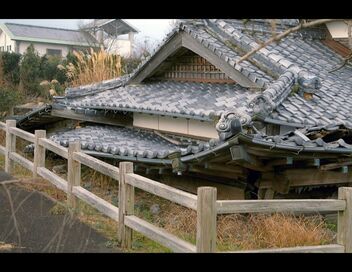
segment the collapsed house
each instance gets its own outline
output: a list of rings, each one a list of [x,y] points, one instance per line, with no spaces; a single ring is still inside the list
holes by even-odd
[[[247,198],[272,198],[278,195],[287,195],[296,188],[312,188],[316,186],[338,186],[350,184],[352,176],[348,166],[352,164],[352,114],[351,110],[352,68],[348,63],[337,70],[350,50],[332,39],[325,26],[302,29],[260,50],[243,62],[236,63],[243,55],[257,47],[272,36],[273,28],[267,20],[215,20],[182,20],[148,59],[143,61],[132,74],[111,80],[90,85],[67,89],[64,97],[55,97],[53,103],[18,118],[18,126],[27,130],[31,130],[65,120],[80,120],[80,127],[55,131],[50,137],[56,142],[67,147],[70,141],[80,140],[83,151],[94,156],[134,162],[137,171],[143,171],[180,176],[204,179],[231,184],[235,181],[240,181],[248,192]],[[292,19],[281,19],[275,29],[278,33],[297,25],[300,21]]]

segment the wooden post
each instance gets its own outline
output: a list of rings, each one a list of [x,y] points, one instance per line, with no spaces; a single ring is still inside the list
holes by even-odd
[[[123,248],[130,249],[132,245],[132,229],[124,225],[124,217],[127,215],[134,215],[134,187],[128,184],[126,184],[125,179],[126,174],[133,173],[133,163],[129,162],[120,162],[119,167],[120,174],[119,179],[119,222],[118,235],[118,239],[121,244]]]
[[[197,231],[196,244],[197,252],[216,252],[216,235],[217,231],[216,228],[217,212],[216,208],[217,192],[216,188],[212,187],[200,187],[197,192],[198,196],[197,201]]]
[[[80,186],[81,176],[81,163],[73,159],[73,153],[76,152],[80,152],[81,150],[81,146],[79,140],[74,142],[69,143],[68,154],[68,168],[67,173],[68,189],[67,196],[68,204],[71,208],[76,209],[77,207],[77,199],[72,193],[73,186]]]
[[[14,166],[14,162],[10,159],[9,154],[10,156],[10,152],[15,152],[16,150],[16,136],[10,133],[9,128],[12,127],[16,127],[16,121],[14,120],[6,120],[6,142],[5,161],[5,172],[8,172],[6,173],[11,174],[12,171]]]
[[[346,201],[346,209],[343,211],[339,211],[338,214],[338,225],[337,242],[345,247],[345,252],[350,253],[352,252],[352,188],[350,187],[340,187],[338,193],[338,198]]]
[[[34,156],[34,162],[33,173],[33,177],[36,178],[38,177],[37,170],[38,167],[45,167],[45,153],[46,151],[44,147],[39,145],[39,139],[42,138],[46,138],[46,131],[44,130],[36,130],[35,133],[35,140],[34,145],[35,143]]]

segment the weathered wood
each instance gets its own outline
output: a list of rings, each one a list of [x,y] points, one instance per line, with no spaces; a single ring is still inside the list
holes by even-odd
[[[2,122],[0,122],[0,130],[6,131],[6,123]]]
[[[5,155],[6,153],[6,148],[0,145],[0,153],[1,155]]]
[[[15,162],[19,164],[25,168],[32,172],[33,171],[34,163],[29,160],[23,157],[19,154],[14,152],[10,152],[9,154],[9,158]]]
[[[346,166],[352,165],[352,159],[349,160],[351,161],[339,162],[335,163],[331,163],[323,165],[320,166],[320,170],[325,171],[336,169],[341,167]]]
[[[183,191],[161,183],[155,181],[141,176],[136,174],[128,174],[125,178],[126,183],[143,190],[176,203],[189,208],[196,210],[197,206],[197,196]]]
[[[16,136],[12,134],[11,135],[10,128],[12,127],[16,127],[16,121],[14,120],[6,120],[6,142],[5,161],[5,172],[8,172],[6,173],[11,174],[14,166],[14,162],[12,161],[11,160],[10,156],[10,152],[16,152]]]
[[[74,152],[80,152],[81,148],[80,141],[77,141],[69,143],[68,154],[68,160],[67,165],[68,170],[67,174],[68,186],[67,198],[68,204],[70,207],[75,208],[77,207],[77,200],[73,194],[72,195],[72,190],[74,186],[80,186],[81,178],[81,163],[77,161],[74,160],[73,156]]]
[[[35,138],[34,145],[35,143],[34,155],[34,159],[33,176],[35,179],[38,175],[37,172],[37,168],[40,167],[45,167],[45,153],[46,151],[44,147],[39,144],[39,139],[42,138],[46,139],[46,131],[44,130],[36,130],[35,133]]]
[[[332,244],[328,245],[310,246],[293,247],[285,248],[281,248],[250,250],[231,251],[223,252],[224,253],[343,253],[344,251],[344,247],[340,245],[336,244]]]
[[[37,169],[37,173],[42,177],[47,180],[58,188],[66,192],[68,191],[68,186],[67,181],[53,173],[49,170],[44,167],[38,167]]]
[[[217,192],[216,188],[210,187],[198,187],[197,206],[197,225],[196,244],[197,252],[216,252],[216,228],[217,208],[216,204]]]
[[[187,33],[182,33],[182,46],[194,52],[208,61],[212,64],[217,67],[223,72],[230,78],[239,84],[243,87],[248,88],[258,88],[259,86],[255,83],[251,81],[237,70],[224,60],[220,58],[211,50],[207,48],[202,45]]]
[[[150,239],[156,241],[162,245],[170,249],[175,252],[185,253],[189,253],[196,252],[196,247],[193,245],[167,232],[166,231],[151,224],[146,221],[139,218],[135,216],[125,216],[125,224],[132,229],[144,235]]]
[[[82,187],[78,186],[76,188],[76,186],[72,188],[72,193],[80,199],[85,202],[92,206],[107,216],[116,221],[118,221],[119,213],[119,208],[100,198],[88,191]]]
[[[172,55],[178,51],[181,48],[182,44],[182,38],[180,35],[176,35],[170,39],[168,43],[163,46],[152,58],[146,66],[136,74],[133,76],[130,83],[135,84],[137,84],[143,81],[146,77],[150,76],[154,75],[153,74],[161,63],[168,57]]]
[[[73,155],[74,160],[78,161],[83,164],[97,171],[114,179],[117,180],[119,179],[119,168],[95,158],[82,152],[74,152]]]
[[[345,252],[351,253],[352,251],[352,188],[350,187],[340,187],[338,193],[338,198],[345,202],[346,203],[346,207],[344,211],[339,211],[338,216],[338,227],[337,240],[338,244],[343,245],[345,248]]]
[[[342,211],[345,209],[346,205],[345,201],[340,200],[328,199],[307,199],[287,200],[278,200],[217,200],[217,214],[240,213],[264,213],[287,212],[321,212],[338,211]]]
[[[44,139],[42,138],[40,139],[39,140],[39,145],[43,146],[45,149],[49,150],[58,155],[64,158],[64,159],[68,159],[68,149],[48,139]]]
[[[10,133],[15,135],[20,138],[32,143],[34,143],[35,139],[35,138],[34,134],[30,133],[15,127],[10,127]]]
[[[348,183],[352,183],[352,173],[344,173],[333,171],[322,171],[315,168],[309,169],[289,169],[282,172],[282,175],[286,176],[289,181],[290,187],[310,185],[337,184]],[[262,178],[260,182],[260,188],[268,188],[272,187],[272,180],[275,179],[275,174],[272,172],[268,173],[263,173]]]
[[[75,120],[92,122],[113,125],[120,125],[127,126],[132,125],[133,121],[133,120],[130,116],[126,115],[119,114],[116,118],[116,116],[110,116],[109,118],[109,115],[105,116],[101,116],[99,115],[95,116],[91,116],[84,114],[80,114],[68,109],[52,109],[51,114],[53,116],[61,117]]]
[[[134,187],[126,182],[127,174],[133,173],[133,163],[129,162],[120,162],[119,167],[120,174],[119,183],[119,219],[118,238],[123,248],[127,248],[127,249],[131,248],[132,244],[132,229],[125,225],[125,216],[134,214]]]

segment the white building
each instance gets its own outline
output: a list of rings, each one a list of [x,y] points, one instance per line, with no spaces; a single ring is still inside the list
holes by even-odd
[[[0,23],[0,51],[14,52],[23,54],[31,43],[40,56],[47,55],[55,55],[65,57],[69,51],[74,49],[97,48],[102,45],[111,53],[118,54],[129,57],[132,53],[134,38],[134,33],[139,32],[123,20],[115,19],[102,19],[96,20],[91,23],[86,25],[80,30],[75,30],[59,28],[36,26],[11,23]]]

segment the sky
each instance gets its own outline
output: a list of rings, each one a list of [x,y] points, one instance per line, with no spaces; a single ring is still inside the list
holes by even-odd
[[[136,39],[142,39],[146,37],[151,40],[156,42],[160,42],[163,38],[171,29],[170,22],[171,24],[172,19],[125,19],[126,23],[127,22],[139,30],[140,32],[136,37]],[[64,28],[73,29],[77,29],[79,24],[80,23],[90,21],[86,19],[23,19],[0,19],[0,22],[10,22],[22,24],[26,24],[44,26]]]

